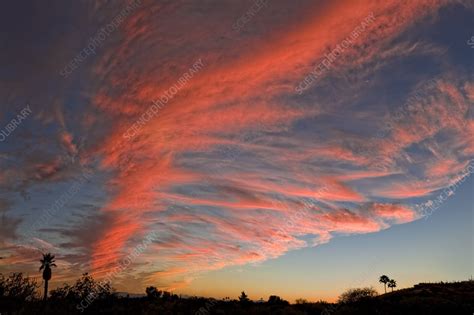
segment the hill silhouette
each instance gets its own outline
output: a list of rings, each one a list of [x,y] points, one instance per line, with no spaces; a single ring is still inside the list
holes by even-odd
[[[474,310],[474,281],[468,281],[447,283],[420,283],[411,288],[402,289],[377,296],[373,298],[355,303],[340,306],[338,310],[331,314],[473,314]]]

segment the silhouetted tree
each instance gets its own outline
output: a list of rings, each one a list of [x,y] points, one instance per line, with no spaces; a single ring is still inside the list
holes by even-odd
[[[50,291],[50,300],[63,300],[75,298],[73,287],[67,284],[65,284],[61,287],[57,287],[57,288]]]
[[[48,253],[46,254],[43,254],[43,258],[40,260],[41,264],[39,271],[43,270],[43,272],[42,276],[45,282],[44,289],[44,298],[42,299],[46,300],[47,299],[48,287],[48,283],[52,276],[52,272],[51,267],[56,267],[55,260],[55,256]]]
[[[394,279],[390,279],[390,281],[388,283],[388,287],[392,289],[392,293],[393,291],[393,290],[397,285],[396,281]]]
[[[350,289],[341,294],[338,300],[338,303],[350,303],[357,302],[362,300],[371,298],[375,296],[377,296],[377,291],[371,287],[366,287],[368,288],[362,288]]]
[[[24,277],[22,273],[12,273],[7,276],[5,276],[0,273],[0,314],[28,314],[24,309],[24,306],[35,300],[35,291],[38,286],[35,280],[28,277]]]
[[[162,291],[161,299],[164,301],[175,301],[180,299],[180,298],[177,294],[173,294],[170,292],[166,291]]]
[[[380,275],[379,282],[384,284],[384,289],[386,294],[386,288],[387,284],[390,280],[390,278],[388,276],[384,275],[382,275],[381,277]]]
[[[146,288],[146,293],[148,298],[151,299],[156,299],[160,298],[163,292],[159,290],[157,290],[157,288],[153,286],[150,286]]]
[[[35,291],[38,286],[35,280],[28,277],[24,277],[22,273],[13,273],[6,277],[0,274],[0,298],[4,297],[16,300],[21,303],[22,302],[34,299]]]
[[[57,306],[62,305],[71,309],[59,313],[64,314],[68,314],[72,312],[72,309],[78,309],[81,313],[90,306],[96,304],[97,300],[102,305],[115,301],[115,295],[113,294],[113,290],[109,282],[105,281],[96,281],[88,273],[84,273],[81,278],[77,279],[75,283],[72,285],[65,284],[64,286],[51,290],[49,300],[51,305]]]
[[[240,297],[239,295],[239,300],[241,304],[245,304],[249,302],[250,301],[248,297],[244,291],[242,291]]]
[[[288,302],[282,299],[278,296],[274,295],[271,295],[268,300],[268,303],[271,304],[278,305],[282,305],[289,304]]]

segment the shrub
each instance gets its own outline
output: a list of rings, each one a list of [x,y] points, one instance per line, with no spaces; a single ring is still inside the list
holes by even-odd
[[[339,300],[338,298],[338,303],[349,303],[360,302],[358,301],[369,299],[378,295],[377,291],[373,288],[371,287],[367,287],[365,288],[361,288],[349,289],[340,295]]]
[[[284,300],[278,296],[274,295],[271,295],[268,300],[268,304],[277,305],[288,305],[289,303],[285,300]]]
[[[35,291],[38,286],[35,280],[28,277],[24,277],[22,273],[13,273],[6,277],[0,273],[0,297],[14,299],[20,301],[32,301],[35,297]]]
[[[77,280],[75,284],[71,286],[65,283],[63,287],[59,287],[51,291],[51,299],[72,299],[78,301],[92,296],[96,299],[102,299],[107,298],[113,296],[113,291],[111,287],[108,283],[101,283],[96,281],[89,275],[86,272],[82,277]]]
[[[154,286],[150,286],[146,288],[146,294],[149,299],[156,299],[160,298],[163,292],[159,290],[155,287]]]

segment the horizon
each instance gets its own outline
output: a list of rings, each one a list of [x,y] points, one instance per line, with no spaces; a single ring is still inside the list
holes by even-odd
[[[369,1],[253,0],[220,2],[124,0],[113,2],[52,2],[46,6],[37,0],[7,4],[0,14],[3,67],[0,76],[0,273],[20,272],[41,279],[39,258],[48,251],[57,257],[49,289],[73,282],[86,272],[122,292],[141,295],[149,285],[181,295],[234,299],[244,290],[252,301],[277,295],[293,303],[297,299],[335,301],[347,288],[370,287],[384,293],[378,277],[385,274],[397,281],[397,289],[408,288],[418,283],[471,280],[474,273],[474,178],[474,5],[468,1],[423,0],[405,4]]]

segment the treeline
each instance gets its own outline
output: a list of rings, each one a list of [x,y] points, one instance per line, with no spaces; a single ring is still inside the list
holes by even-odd
[[[278,296],[273,295],[264,301],[252,301],[244,291],[236,299],[227,298],[220,300],[196,297],[181,298],[177,295],[151,287],[146,288],[144,297],[134,298],[119,296],[111,286],[95,280],[88,274],[83,274],[74,284],[67,284],[50,291],[46,300],[39,291],[39,285],[36,280],[19,273],[14,273],[7,276],[0,274],[0,314],[129,314],[202,315],[225,314],[233,315],[274,314],[306,315],[385,314],[460,314],[472,315],[474,311],[474,281],[468,281],[452,283],[422,284],[409,289],[404,289],[380,295],[372,288],[358,288],[348,290],[341,295],[336,303],[318,302],[310,302],[299,298],[294,305]]]

